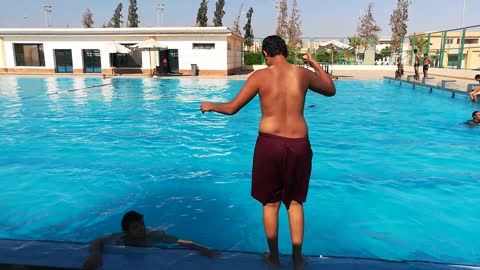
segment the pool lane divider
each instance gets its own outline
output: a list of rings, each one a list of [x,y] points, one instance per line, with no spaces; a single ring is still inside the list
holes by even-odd
[[[451,98],[455,98],[456,94],[467,95],[467,92],[455,89],[445,88],[437,86],[420,83],[413,82],[399,79],[396,79],[393,77],[384,76],[384,80],[388,80],[389,83],[394,82],[399,82],[400,87],[403,83],[412,85],[412,89],[416,89],[417,85],[421,87],[429,89],[429,92],[432,93],[433,89],[451,93]]]
[[[60,93],[69,92],[73,92],[87,89],[104,87],[105,86],[113,85],[113,81],[112,83],[108,83],[95,85],[79,88],[66,90],[61,92],[57,91],[55,92],[45,94],[48,96],[54,95],[58,95]],[[26,97],[22,98],[22,100],[34,98],[41,96],[42,95],[36,95],[38,96],[34,96]]]

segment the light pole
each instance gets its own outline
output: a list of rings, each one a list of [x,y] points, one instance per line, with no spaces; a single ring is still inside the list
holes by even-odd
[[[159,3],[157,4],[155,9],[157,10],[157,25],[160,26],[160,17],[163,12],[165,8],[165,4],[161,3]],[[162,20],[163,22],[163,17]]]
[[[52,11],[52,6],[50,5],[44,5],[43,8],[43,10],[45,14],[45,21],[46,27],[50,27],[49,20],[49,15]]]
[[[276,1],[275,3],[275,7],[277,11],[277,20],[280,15],[280,11],[283,5],[283,2],[281,1]]]
[[[464,19],[466,4],[466,0],[463,0],[463,7],[462,12],[461,23],[461,27],[463,27],[464,23]]]

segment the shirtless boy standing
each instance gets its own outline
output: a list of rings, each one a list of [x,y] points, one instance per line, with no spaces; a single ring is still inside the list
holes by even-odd
[[[415,60],[414,61],[414,69],[415,73],[414,78],[415,81],[419,81],[420,76],[419,73],[420,57],[420,56],[417,49],[414,49]]]
[[[281,201],[285,204],[288,212],[294,264],[296,269],[303,267],[302,249],[304,230],[304,216],[302,204],[306,199],[311,170],[312,152],[308,136],[308,128],[304,116],[305,97],[308,89],[326,96],[334,96],[337,90],[329,76],[308,53],[304,59],[305,63],[313,68],[315,73],[303,67],[289,64],[286,60],[288,53],[284,40],[278,36],[269,36],[263,40],[262,48],[268,68],[256,71],[248,79],[236,97],[227,103],[215,104],[208,102],[203,102],[200,108],[202,112],[215,112],[223,114],[232,115],[236,113],[254,98],[258,93],[262,113],[253,161],[251,196],[263,204],[263,219],[265,232],[270,252],[264,255],[269,265],[279,266],[278,235],[278,214]]]

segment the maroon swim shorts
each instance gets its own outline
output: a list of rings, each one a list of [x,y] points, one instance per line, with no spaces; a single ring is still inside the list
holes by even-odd
[[[311,171],[312,153],[311,146],[308,138],[288,138],[260,132],[257,139],[254,153],[252,175],[252,185],[251,196],[263,204],[282,201],[288,203],[293,200],[303,204],[306,199]]]

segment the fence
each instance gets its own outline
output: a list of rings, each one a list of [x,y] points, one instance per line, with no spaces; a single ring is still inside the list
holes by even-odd
[[[433,62],[433,67],[443,68],[466,69],[480,69],[480,25],[435,32],[422,33],[406,36],[403,40],[400,50],[400,54],[405,65],[413,65],[415,56],[413,50],[417,49],[421,57],[426,53]]]

